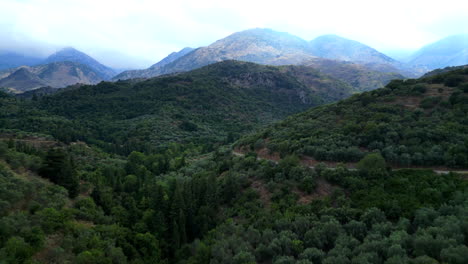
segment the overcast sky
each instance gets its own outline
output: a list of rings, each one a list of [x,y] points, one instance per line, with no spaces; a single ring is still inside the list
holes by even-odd
[[[264,27],[293,34],[308,40],[323,34],[335,34],[362,42],[381,51],[396,50],[412,50],[449,35],[468,33],[468,1],[458,0],[435,1],[431,0],[341,0],[303,0],[239,0],[235,1],[227,0],[136,0],[130,1],[110,0],[0,0],[0,50],[18,50],[31,53],[39,53],[45,56],[64,46],[72,46],[94,57],[109,66],[121,68],[144,68],[158,61],[171,52],[179,50],[187,46],[194,47],[205,46],[234,32],[257,27]]]

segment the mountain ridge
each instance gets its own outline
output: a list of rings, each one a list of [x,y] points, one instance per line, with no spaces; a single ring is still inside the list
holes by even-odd
[[[263,64],[276,65],[297,64],[307,58],[312,58],[306,41],[287,33],[277,32],[270,29],[264,29],[257,28],[234,33],[207,46],[198,48],[179,58],[161,67],[132,71],[132,74],[122,73],[114,77],[113,80],[117,80],[126,75],[133,78],[142,77],[148,78],[160,75],[186,71],[195,69],[213,63],[225,60],[240,60]],[[285,51],[295,51],[298,53],[291,55]]]
[[[90,56],[86,54],[71,47],[66,47],[52,54],[45,59],[41,64],[46,64],[54,62],[61,62],[68,61],[82,64],[86,65],[94,70],[99,74],[100,78],[104,80],[108,80],[113,77],[116,73],[114,70],[102,64]]]
[[[362,66],[353,66],[345,61],[330,63],[331,60],[317,57],[313,53],[313,48],[310,43],[296,36],[283,32],[279,32],[269,29],[257,28],[234,33],[207,46],[192,50],[186,54],[165,64],[161,65],[156,64],[145,70],[136,70],[124,72],[114,77],[113,80],[135,78],[150,78],[156,76],[167,74],[177,73],[198,68],[215,62],[232,59],[270,65],[307,65],[311,61],[315,61],[314,66],[321,69],[324,73],[330,75],[343,81],[348,81],[353,78],[342,78],[344,74],[333,76],[333,74],[344,70],[349,74],[359,72],[359,76],[356,76],[353,81],[348,83],[355,87],[355,91],[359,91],[380,88],[393,78],[402,78],[403,76],[395,73],[401,71],[390,64],[368,63]],[[388,61],[395,62],[391,58],[385,57]],[[330,67],[330,69],[325,69],[322,67]],[[363,75],[369,76],[363,79]],[[375,53],[379,53],[370,48]]]
[[[90,84],[95,84],[102,81],[98,73],[86,65],[68,61],[56,62],[34,66],[23,66],[16,68],[10,69],[0,72],[0,86],[9,89],[15,93],[28,91],[43,87],[62,88],[79,83]]]
[[[468,34],[464,34],[460,35],[452,35],[429,44],[423,47],[410,56],[409,61],[410,64],[427,68],[428,70],[432,70],[440,68],[444,68],[450,66],[458,66],[468,64]]]

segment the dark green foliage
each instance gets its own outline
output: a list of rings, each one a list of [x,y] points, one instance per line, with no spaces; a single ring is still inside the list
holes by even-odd
[[[77,161],[75,166],[94,186],[91,197],[78,199],[70,209],[64,208],[66,193],[62,188],[61,198],[50,196],[52,192],[47,192],[48,203],[40,203],[26,219],[15,213],[1,218],[1,256],[19,261],[31,259],[45,245],[46,236],[63,234],[54,253],[46,256],[49,261],[83,263],[157,263],[161,261],[187,263],[256,263],[260,262],[283,263],[297,262],[302,263],[401,263],[431,259],[457,263],[463,258],[466,251],[463,244],[467,235],[464,218],[467,185],[457,174],[437,175],[430,171],[387,171],[385,161],[377,152],[366,156],[360,164],[361,171],[320,169],[314,170],[300,166],[296,155],[287,156],[279,164],[257,160],[254,154],[243,157],[232,156],[229,149],[220,149],[209,156],[194,162],[177,165],[175,161],[187,155],[187,149],[176,146],[156,154],[131,153],[124,162],[105,167],[112,160],[104,155],[97,164],[89,164],[89,159],[98,154],[87,152],[88,163],[81,160],[83,154],[77,145],[62,151],[52,150],[45,156],[50,167],[54,168],[64,160],[64,156],[73,156]],[[330,196],[303,204],[298,203],[301,193],[293,190],[299,189],[314,194],[318,176],[335,181],[337,190]],[[4,171],[7,181],[2,184],[16,190],[24,189],[23,194],[8,193],[8,205],[30,193],[27,181],[13,184],[15,176]],[[376,173],[386,173],[386,177],[367,177]],[[53,205],[53,201],[62,201],[62,205]],[[23,226],[33,227],[19,232]]]
[[[315,76],[311,85],[302,83],[293,76],[298,73],[281,68],[234,61],[227,61],[205,67],[188,73],[151,79],[139,82],[131,81],[120,81],[113,83],[103,82],[93,86],[84,86],[74,89],[65,89],[52,95],[42,96],[36,101],[20,101],[12,97],[0,98],[0,128],[17,129],[32,132],[40,132],[53,135],[57,139],[66,143],[79,140],[96,145],[109,152],[127,155],[134,150],[145,152],[156,152],[171,142],[194,142],[205,147],[208,152],[219,144],[230,143],[239,135],[313,106],[338,100],[349,95],[349,87],[342,83],[311,69],[304,69],[305,73],[312,70]]]
[[[255,134],[240,140],[237,145],[247,145],[254,149],[254,144],[260,140],[268,142],[266,146],[270,151],[279,152],[284,156],[289,154],[304,155],[322,161],[357,162],[369,152],[379,151],[390,166],[439,166],[467,168],[468,164],[468,97],[460,87],[467,85],[468,78],[462,69],[416,80],[394,80],[384,88],[360,94],[333,104],[318,107],[290,117]],[[459,80],[449,86],[436,85],[438,78]],[[442,93],[437,92],[442,88]]]
[[[53,182],[64,187],[68,190],[70,198],[73,198],[77,196],[78,192],[79,179],[75,168],[72,160],[63,150],[59,149],[51,149],[47,154],[45,158],[44,164],[40,171],[41,176],[49,179]]]
[[[372,154],[368,154],[362,159],[357,163],[357,169],[359,170],[368,177],[371,178],[380,178],[385,176],[388,174],[385,159],[379,154],[381,153],[370,153]]]
[[[420,80],[394,81],[386,88],[292,117],[256,135],[241,140],[240,144],[247,142],[257,151],[273,150],[283,158],[278,162],[259,159],[261,153],[233,154],[231,147],[219,147],[195,140],[198,136],[216,134],[215,138],[230,130],[230,140],[246,130],[229,127],[230,123],[211,118],[224,108],[218,105],[188,102],[186,111],[178,111],[181,100],[167,108],[152,108],[149,101],[142,100],[140,110],[125,98],[133,93],[149,96],[154,92],[149,84],[167,85],[168,89],[205,94],[195,75],[180,75],[151,80],[142,83],[120,82],[115,84],[103,83],[95,87],[85,87],[79,92],[68,91],[33,103],[31,109],[21,108],[27,105],[8,97],[2,98],[2,127],[11,129],[16,125],[37,131],[40,126],[62,134],[62,143],[51,141],[49,137],[8,130],[0,144],[0,263],[177,263],[183,264],[204,263],[380,263],[465,263],[467,258],[468,213],[468,184],[464,176],[452,173],[438,174],[430,170],[390,169],[396,164],[444,164],[452,166],[466,166],[466,97],[463,89],[444,86],[438,102],[425,109],[407,109],[394,105],[394,99],[434,94],[433,77],[426,77],[423,90],[419,85]],[[139,123],[142,111],[147,115],[170,113],[166,124],[176,131],[186,144],[175,143],[173,138],[152,138],[156,123]],[[331,169],[320,163],[313,168],[301,166],[302,154],[318,159],[356,162],[357,171],[339,164]],[[93,93],[106,101],[102,106],[96,103],[91,108],[78,109],[81,103],[74,104],[72,98],[85,98],[87,103],[94,102]],[[240,66],[228,64],[223,70],[237,75]],[[67,140],[75,140],[82,136],[91,144],[79,142],[64,144]],[[60,103],[59,98],[70,102],[70,112]],[[50,115],[51,110],[65,113],[66,118]],[[238,112],[237,125],[248,119]],[[257,113],[253,105],[246,105],[247,112]],[[209,127],[223,129],[223,133],[210,132]],[[174,97],[157,94],[169,103]],[[126,112],[118,105],[125,105],[130,111]],[[48,181],[35,175],[39,171]],[[279,80],[286,88],[290,82]],[[209,87],[216,90],[217,80]],[[121,157],[115,153],[129,153]],[[200,122],[202,115],[209,118]],[[134,136],[134,130],[143,133]],[[192,99],[204,101],[206,97]]]
[[[449,87],[455,87],[457,86],[464,81],[464,80],[463,76],[457,75],[449,75],[445,77],[444,84],[445,85]]]

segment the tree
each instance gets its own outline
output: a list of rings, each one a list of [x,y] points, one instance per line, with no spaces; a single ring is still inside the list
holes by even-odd
[[[41,176],[49,179],[53,182],[64,187],[68,190],[70,198],[73,198],[77,196],[79,191],[79,178],[77,173],[72,159],[61,149],[55,148],[50,150],[49,150],[45,158],[44,163],[42,167],[39,172]]]
[[[464,245],[458,245],[460,246],[446,248],[441,251],[441,258],[444,262],[452,264],[463,264],[467,263],[468,259],[468,247]]]
[[[300,186],[299,186],[301,190],[306,192],[309,194],[313,192],[316,186],[316,183],[313,177],[309,175],[308,175],[302,179]]]
[[[5,245],[0,251],[0,259],[6,262],[3,263],[24,263],[31,256],[33,252],[31,246],[27,243],[26,243],[22,237],[15,236],[8,239]]]
[[[380,153],[374,152],[376,153],[371,153],[367,155],[362,159],[361,159],[357,165],[357,169],[362,172],[366,176],[370,178],[380,178],[380,177],[388,175],[385,159],[382,157]]]
[[[138,234],[137,234],[135,238],[136,242],[136,247],[140,253],[145,262],[150,263],[156,263],[159,261],[161,253],[160,252],[159,243],[157,239],[152,235],[150,233],[140,234],[142,233]]]
[[[316,248],[307,248],[299,255],[299,259],[304,260],[308,260],[312,262],[313,263],[321,263],[326,254],[323,251]]]
[[[232,260],[234,264],[252,264],[256,263],[255,258],[250,252],[240,251],[242,252],[240,252],[234,256]]]

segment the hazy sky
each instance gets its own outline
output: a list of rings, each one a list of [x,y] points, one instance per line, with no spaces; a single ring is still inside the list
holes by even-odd
[[[25,52],[47,55],[64,46],[72,46],[96,58],[105,64],[114,67],[146,67],[158,61],[171,52],[179,50],[186,46],[195,47],[207,45],[234,32],[257,27],[264,27],[293,34],[308,40],[322,34],[335,34],[362,42],[381,51],[394,50],[410,50],[452,34],[468,33],[468,1],[464,0],[379,0],[303,0],[239,0],[235,1],[225,0],[136,0],[130,1],[110,0],[0,0],[0,50],[11,49],[21,50]]]

